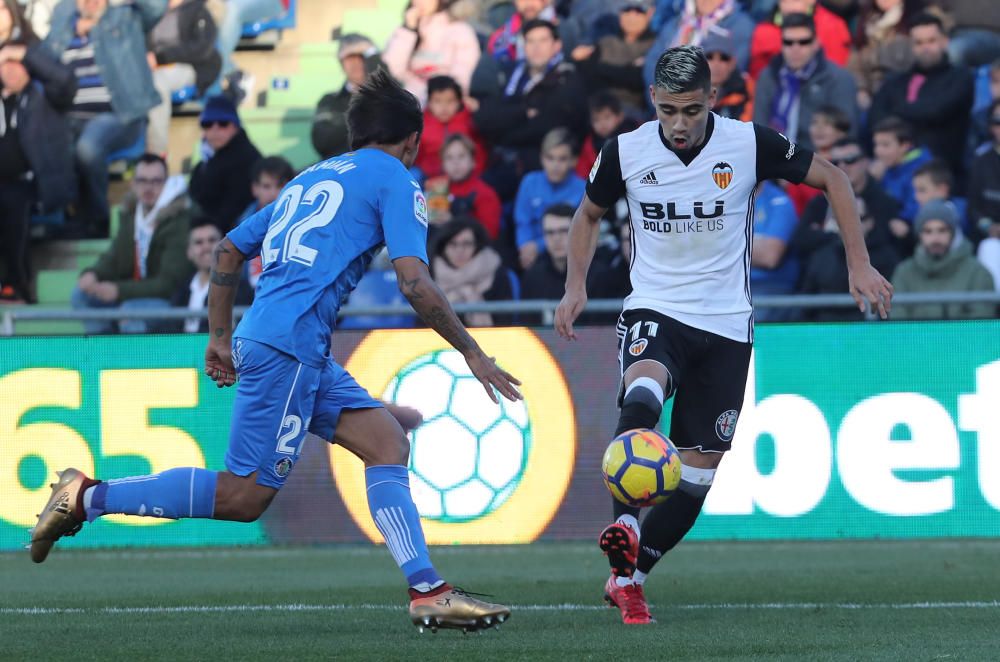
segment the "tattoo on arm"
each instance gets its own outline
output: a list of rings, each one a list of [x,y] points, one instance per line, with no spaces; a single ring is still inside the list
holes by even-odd
[[[223,336],[226,331],[222,328],[216,328],[214,331],[215,336],[218,338],[224,337]]]
[[[463,353],[476,347],[476,343],[466,330],[440,290],[430,280],[430,285],[422,292],[417,290],[423,278],[416,278],[411,280],[404,280],[401,289],[415,310],[427,324],[451,344],[454,348]]]
[[[417,291],[417,286],[420,281],[419,277],[418,279],[404,280],[402,284],[402,288],[404,295],[410,301],[422,299],[423,295]]]
[[[213,269],[211,272],[210,281],[213,284],[223,287],[234,287],[238,285],[239,281],[239,274],[231,273],[219,272]]]

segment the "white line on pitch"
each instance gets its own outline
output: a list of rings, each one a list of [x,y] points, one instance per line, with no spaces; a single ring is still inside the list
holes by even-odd
[[[103,614],[161,614],[186,613],[274,612],[299,612],[310,611],[327,612],[361,610],[388,611],[404,610],[405,605],[367,604],[333,604],[321,605],[299,604],[255,605],[246,604],[242,605],[209,605],[77,608],[21,607],[0,608],[0,615]],[[730,610],[805,610],[828,609],[854,610],[871,609],[987,609],[1000,608],[1000,600],[983,601],[889,603],[735,603],[667,605],[665,609],[698,610],[725,609]],[[601,611],[609,609],[605,606],[567,603],[545,605],[541,604],[511,605],[514,611],[556,612],[561,611]]]

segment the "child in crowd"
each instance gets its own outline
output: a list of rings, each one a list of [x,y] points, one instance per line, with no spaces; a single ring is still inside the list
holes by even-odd
[[[932,158],[927,149],[916,146],[912,126],[897,117],[888,117],[877,124],[873,131],[875,159],[871,163],[870,172],[886,192],[900,203],[901,207],[899,218],[890,220],[890,230],[898,240],[910,236],[912,224],[919,207],[913,191],[912,178],[917,169]]]
[[[237,224],[276,200],[284,186],[295,176],[294,168],[287,160],[279,156],[270,156],[261,159],[255,164],[251,172],[252,180],[251,189],[254,200],[242,214]],[[256,256],[246,263],[247,277],[251,287],[255,288],[263,268],[260,256]]]
[[[445,139],[440,156],[445,175],[443,187],[440,183],[440,179],[430,182],[428,188],[428,199],[432,223],[442,224],[458,217],[472,217],[482,225],[491,240],[496,240],[499,234],[502,209],[500,199],[494,190],[482,180],[475,170],[477,147],[466,135],[452,134]],[[446,203],[438,203],[443,190]]]
[[[429,180],[443,175],[441,156],[443,146],[447,137],[454,134],[460,134],[469,138],[476,146],[475,175],[481,175],[486,163],[487,151],[473,124],[471,113],[463,105],[461,88],[455,80],[447,76],[436,76],[428,80],[428,101],[424,116],[424,125],[419,152],[415,164],[421,171],[425,178]]]
[[[559,127],[548,132],[543,139],[541,147],[542,170],[528,173],[523,177],[516,197],[514,213],[515,225],[515,237],[522,269],[529,269],[544,248],[542,240],[542,219],[545,209],[557,203],[566,203],[575,206],[579,204],[585,191],[585,180],[574,172],[579,154],[577,142],[568,129]]]
[[[967,237],[969,233],[969,227],[967,215],[967,199],[957,196],[952,196],[954,178],[947,163],[939,159],[933,159],[921,165],[914,173],[912,180],[912,185],[917,204],[921,208],[930,201],[936,200],[951,201],[959,215],[959,228]]]

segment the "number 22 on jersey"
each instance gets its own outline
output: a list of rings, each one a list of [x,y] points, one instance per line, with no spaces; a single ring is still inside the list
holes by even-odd
[[[283,262],[293,261],[311,268],[319,252],[305,243],[307,233],[312,230],[324,227],[332,221],[343,201],[344,189],[339,182],[326,180],[316,183],[307,190],[299,183],[287,188],[282,194],[274,208],[281,213],[268,229],[262,245],[261,254],[264,268],[279,260]],[[311,209],[304,217],[293,220],[299,211]]]

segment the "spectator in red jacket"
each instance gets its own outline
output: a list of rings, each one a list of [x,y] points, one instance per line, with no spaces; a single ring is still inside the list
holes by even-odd
[[[477,147],[467,136],[460,134],[452,134],[447,137],[441,150],[441,159],[448,182],[448,210],[437,215],[435,220],[441,222],[464,216],[470,216],[476,219],[485,229],[491,240],[496,240],[499,234],[502,209],[500,199],[494,190],[481,179],[474,169]]]
[[[428,94],[428,103],[424,115],[424,128],[421,138],[420,148],[415,164],[428,179],[443,176],[441,152],[447,137],[453,134],[460,134],[469,138],[476,146],[475,174],[480,175],[485,167],[487,154],[484,144],[474,126],[471,113],[463,104],[461,88],[453,78],[446,76],[439,76],[429,79],[427,84]]]
[[[851,50],[851,37],[850,32],[844,20],[813,0],[779,0],[772,22],[760,22],[753,32],[749,73],[756,80],[773,58],[781,53],[781,24],[783,15],[795,13],[804,13],[812,16],[815,24],[817,36],[827,59],[841,67],[847,64]]]

